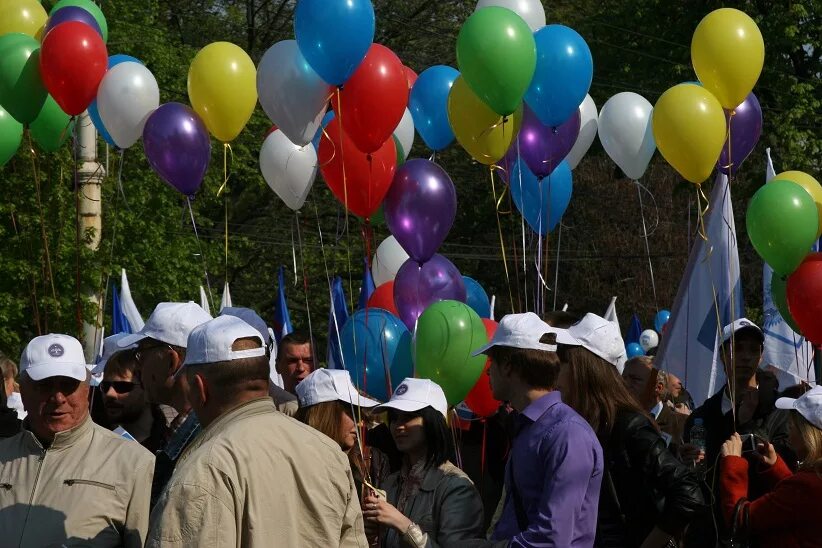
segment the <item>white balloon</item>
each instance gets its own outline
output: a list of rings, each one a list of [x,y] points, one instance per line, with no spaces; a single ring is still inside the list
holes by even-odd
[[[533,33],[546,25],[546,18],[545,11],[540,0],[479,0],[476,7],[475,11],[490,6],[496,6],[506,8],[518,14],[529,26]]]
[[[590,95],[586,95],[584,100],[579,107],[581,124],[579,133],[574,145],[568,154],[565,159],[568,163],[571,169],[574,169],[585,155],[592,144],[597,134],[598,120],[596,104]]]
[[[276,130],[267,136],[260,151],[260,167],[263,175],[268,185],[283,201],[291,210],[299,210],[304,203],[315,179],[318,165],[316,152],[313,145],[300,146],[291,142],[282,131]]]
[[[378,247],[372,261],[372,276],[376,287],[394,279],[399,269],[405,261],[409,259],[409,256],[396,240],[394,236],[388,236]]]
[[[598,121],[598,132],[600,140],[606,152],[628,177],[635,180],[641,178],[647,168],[656,149],[651,123],[653,107],[644,97],[632,92],[622,92],[611,97],[602,107]]]
[[[659,343],[659,339],[658,335],[655,331],[651,329],[647,329],[641,333],[640,337],[639,342],[644,351],[646,352],[653,348],[657,347]]]
[[[148,68],[138,62],[122,62],[107,71],[98,88],[97,101],[100,118],[116,145],[123,150],[130,147],[141,137],[146,120],[151,113],[158,108],[160,97],[159,88],[155,78]]]
[[[402,118],[397,127],[393,133],[401,145],[403,153],[403,160],[407,160],[414,142],[415,133],[415,129],[412,117],[410,111],[406,108]]]
[[[321,125],[333,88],[322,80],[310,66],[300,52],[296,40],[285,40],[275,44],[264,53],[257,70],[257,87],[260,104],[273,123],[295,144],[302,146],[310,143]]]

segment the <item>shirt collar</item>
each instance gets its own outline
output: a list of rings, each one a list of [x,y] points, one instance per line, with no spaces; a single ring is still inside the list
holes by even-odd
[[[655,406],[651,408],[650,412],[654,419],[658,419],[658,418],[661,413],[664,405],[660,400]]]
[[[535,422],[553,406],[558,403],[561,403],[561,395],[559,391],[553,390],[530,403],[522,412],[519,416],[524,416],[532,422]]]
[[[93,424],[88,413],[87,413],[84,419],[78,425],[71,429],[56,433],[52,442],[46,449],[51,450],[58,450],[70,447],[90,432],[92,428]],[[43,449],[43,445],[31,429],[30,431],[28,420],[23,422],[23,428],[27,431],[31,438],[37,446]]]

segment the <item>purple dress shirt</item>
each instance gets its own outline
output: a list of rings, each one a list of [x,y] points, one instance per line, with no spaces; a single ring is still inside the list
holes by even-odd
[[[571,408],[562,402],[560,392],[553,391],[528,405],[518,418],[518,430],[514,439],[505,477],[506,498],[502,514],[493,534],[493,540],[510,539],[513,547],[592,547],[596,536],[598,502],[603,472],[603,459],[601,445],[589,424]],[[513,495],[518,493],[527,526],[524,530],[519,526]]]

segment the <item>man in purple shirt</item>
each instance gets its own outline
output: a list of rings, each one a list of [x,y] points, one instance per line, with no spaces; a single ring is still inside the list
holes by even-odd
[[[600,443],[587,422],[572,409],[561,401],[560,393],[555,390],[560,361],[555,353],[556,348],[545,336],[552,328],[533,313],[505,315],[490,343],[474,352],[487,354],[492,360],[488,373],[494,398],[509,402],[518,412],[516,431],[506,471],[505,483],[506,495],[502,514],[492,536],[495,541],[510,541],[510,547],[592,547],[596,533],[598,500],[603,473],[603,458]]]

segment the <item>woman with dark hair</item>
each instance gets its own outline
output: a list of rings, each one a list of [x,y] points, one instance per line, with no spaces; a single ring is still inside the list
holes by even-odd
[[[595,547],[661,547],[674,545],[694,516],[705,509],[697,477],[668,451],[664,440],[650,418],[627,389],[620,376],[620,370],[626,361],[624,344],[617,325],[593,314],[587,314],[581,321],[567,329],[554,330],[561,364],[558,385],[564,401],[586,419],[596,433],[602,445],[606,464],[601,490]]]
[[[430,380],[407,378],[397,388],[390,401],[376,408],[375,412],[388,411],[391,434],[398,449],[403,455],[403,465],[401,470],[389,476],[383,486],[386,496],[373,491],[366,497],[363,512],[366,522],[366,531],[371,539],[381,525],[380,546],[393,548],[401,546],[424,547],[452,546],[456,541],[482,538],[483,508],[479,494],[466,474],[447,460],[454,450],[446,420],[447,404],[442,388]]]

